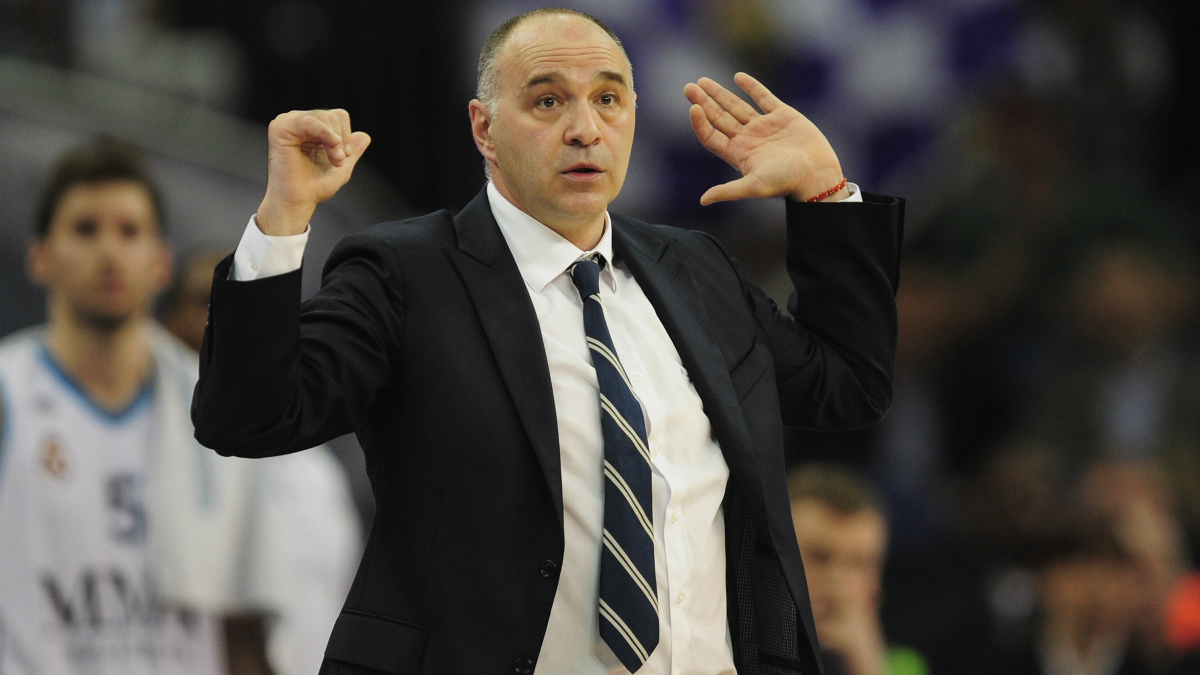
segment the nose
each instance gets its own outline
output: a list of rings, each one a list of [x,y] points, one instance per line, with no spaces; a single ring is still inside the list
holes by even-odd
[[[601,139],[601,132],[595,118],[595,112],[590,105],[573,106],[569,114],[567,127],[564,140],[568,145],[586,147],[596,144]]]
[[[98,239],[98,249],[105,257],[110,258],[116,256],[122,247],[123,242],[118,232],[111,228],[103,228]]]

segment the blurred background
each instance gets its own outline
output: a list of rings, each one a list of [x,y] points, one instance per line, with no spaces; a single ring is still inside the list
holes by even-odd
[[[1054,613],[1118,617],[1101,625],[1153,672],[1168,672],[1200,639],[1200,365],[1196,267],[1200,177],[1200,21],[1165,0],[579,0],[562,4],[597,15],[622,36],[633,63],[639,97],[639,126],[629,178],[614,209],[648,220],[713,232],[735,251],[753,279],[785,306],[789,283],[782,265],[783,205],[778,200],[699,207],[699,194],[735,174],[694,141],[682,85],[704,74],[731,86],[733,72],[747,70],[817,123],[834,144],[849,178],[865,190],[907,197],[896,402],[882,424],[849,434],[789,433],[789,462],[833,462],[860,474],[881,494],[890,534],[880,611],[887,640],[917,649],[933,673],[981,673],[1022,653]],[[343,107],[375,141],[350,185],[317,212],[305,272],[305,293],[315,291],[322,261],[338,238],[375,222],[465,205],[485,181],[466,118],[479,47],[496,24],[538,3],[507,0],[419,2],[331,0],[0,0],[0,249],[0,335],[44,320],[43,295],[24,278],[24,254],[39,191],[58,154],[100,133],[141,145],[165,194],[170,239],[179,253],[233,249],[266,184],[265,124],[290,109]],[[353,438],[335,444],[357,481],[359,507],[367,524],[373,508]],[[1109,575],[1047,576],[1054,560],[1115,560]],[[1095,521],[1113,537],[1113,547],[1071,534]]]

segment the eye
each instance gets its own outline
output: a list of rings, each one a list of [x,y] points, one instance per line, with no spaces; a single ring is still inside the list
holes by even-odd
[[[91,237],[96,234],[98,226],[96,222],[89,218],[85,218],[76,222],[74,228],[76,234],[82,237]]]
[[[615,94],[610,93],[606,93],[601,96],[599,100],[601,104],[607,106],[616,104],[618,99]]]
[[[128,239],[135,239],[139,234],[139,228],[136,224],[129,222],[124,222],[121,226],[120,232],[123,238]]]
[[[538,107],[545,109],[550,109],[554,107],[557,103],[555,98],[550,96],[546,96],[539,99],[537,103]]]

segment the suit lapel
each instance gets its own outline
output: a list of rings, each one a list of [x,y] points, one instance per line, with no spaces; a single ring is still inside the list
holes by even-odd
[[[562,525],[563,509],[559,443],[552,387],[539,323],[523,279],[491,211],[485,190],[481,192],[455,219],[459,248],[449,252],[472,299],[502,376],[537,456]]]
[[[627,266],[650,301],[679,354],[702,401],[733,477],[738,480],[750,505],[765,517],[757,470],[752,451],[752,442],[721,352],[712,334],[709,319],[679,245],[647,228],[629,223],[624,217],[613,215],[614,256]]]

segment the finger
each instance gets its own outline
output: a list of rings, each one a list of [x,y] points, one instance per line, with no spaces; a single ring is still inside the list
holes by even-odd
[[[361,155],[367,148],[370,144],[372,140],[370,136],[365,132],[360,131],[351,133],[351,140],[354,150],[356,156]]]
[[[718,202],[768,196],[759,180],[751,176],[744,176],[736,180],[710,188],[701,197],[700,201],[703,206]]]
[[[773,111],[787,105],[775,96],[755,78],[743,72],[735,73],[734,79],[735,83],[748,94],[763,111],[768,114]]]
[[[690,83],[685,86],[685,95],[695,106],[699,106],[711,125],[727,136],[735,135],[740,129],[743,124],[726,111],[723,107],[696,84]]]
[[[342,139],[339,133],[325,120],[314,114],[306,114],[298,119],[295,128],[296,134],[302,142],[316,142],[322,145],[331,164],[335,166],[340,166],[345,157],[341,150]]]
[[[702,89],[742,124],[746,123],[760,115],[753,107],[735,94],[710,78],[705,77],[699,79],[697,83]]]
[[[320,142],[326,154],[329,163],[333,166],[341,166],[345,159],[343,148],[343,140],[336,120],[325,110],[310,111],[305,116],[306,130],[312,130],[309,140]]]
[[[706,112],[700,105],[693,105],[689,110],[689,117],[694,131],[698,139],[707,149],[723,159],[728,148],[729,138],[723,133],[715,128],[710,122]]]
[[[339,140],[334,148],[326,147],[326,153],[330,156],[331,162],[334,166],[341,166],[349,155],[349,142],[350,132],[348,124],[343,124],[342,111],[335,109],[317,111],[324,121],[335,131]],[[342,158],[334,163],[333,159],[335,152]]]
[[[352,152],[348,156],[350,168],[355,166],[371,142],[370,136],[364,132],[353,132],[350,137],[350,144],[352,148]]]
[[[335,109],[331,111],[334,118],[338,123],[337,127],[341,135],[343,142],[343,150],[348,157],[353,152],[352,137],[352,131],[349,113],[343,109]]]

